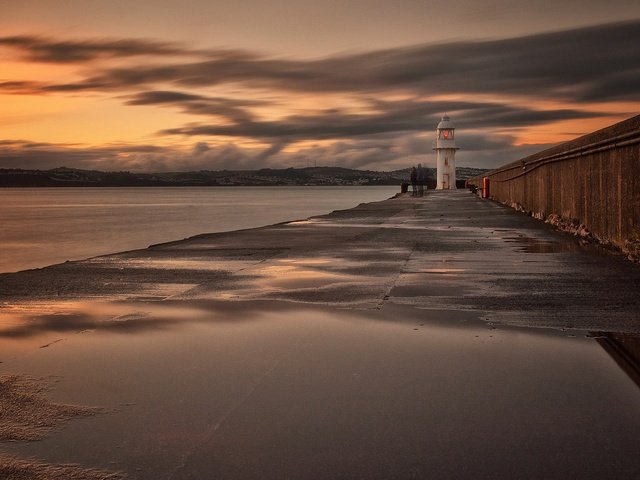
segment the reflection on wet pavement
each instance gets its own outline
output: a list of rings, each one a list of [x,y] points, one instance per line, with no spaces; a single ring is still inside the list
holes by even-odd
[[[636,334],[632,334],[605,332],[592,333],[592,335],[602,347],[616,362],[625,373],[640,387],[640,335]]]
[[[66,341],[44,349],[28,347],[14,358],[5,357],[0,369],[62,378],[53,393],[55,401],[101,406],[111,413],[75,422],[42,442],[2,445],[3,451],[52,463],[79,462],[104,469],[124,471],[142,479],[207,477],[230,478],[455,478],[460,468],[472,478],[563,478],[572,473],[585,478],[633,478],[627,474],[638,467],[635,441],[640,423],[640,391],[585,332],[570,338],[562,331],[500,327],[491,329],[469,312],[427,311],[389,304],[382,310],[340,310],[309,306],[285,307],[279,302],[236,302],[239,308],[229,308],[228,302],[203,302],[195,306],[175,301],[167,304],[126,303],[91,312],[92,304],[75,304],[74,316],[96,319],[92,332],[56,332],[52,323],[50,334],[65,333]],[[139,327],[123,331],[112,325],[118,321],[139,323]],[[0,340],[2,344],[23,342],[19,336]]]

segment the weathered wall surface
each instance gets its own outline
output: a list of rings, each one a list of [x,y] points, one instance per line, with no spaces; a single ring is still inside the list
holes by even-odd
[[[561,223],[575,225],[578,231],[581,224],[602,241],[613,243],[634,257],[640,258],[640,114],[627,120],[509,164],[486,174],[490,181],[489,198],[520,208],[540,218],[554,220]],[[474,177],[467,182],[481,189],[482,177]]]

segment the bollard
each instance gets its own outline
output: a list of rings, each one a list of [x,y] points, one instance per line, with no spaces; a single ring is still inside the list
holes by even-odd
[[[483,185],[482,198],[489,198],[490,192],[489,193],[490,187],[490,182],[489,177],[483,177]]]

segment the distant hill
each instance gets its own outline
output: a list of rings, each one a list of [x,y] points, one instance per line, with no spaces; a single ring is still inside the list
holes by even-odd
[[[409,178],[409,169],[405,169],[388,172],[381,172],[366,170],[358,170],[339,167],[316,167],[277,169],[241,170],[147,173],[134,173],[126,171],[107,172],[60,167],[48,170],[0,169],[0,187],[65,187],[164,186],[271,186],[298,185],[398,185]],[[459,178],[463,180],[472,176],[478,175],[485,170],[461,167],[457,170]],[[435,186],[435,169],[427,169],[428,178]]]

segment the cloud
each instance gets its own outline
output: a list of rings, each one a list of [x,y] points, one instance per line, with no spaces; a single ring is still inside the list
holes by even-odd
[[[434,167],[435,158],[432,148],[432,133],[411,132],[386,136],[346,138],[330,143],[308,144],[294,152],[285,150],[286,142],[274,142],[262,148],[244,148],[232,143],[213,145],[206,142],[197,142],[189,149],[175,148],[152,145],[130,145],[124,144],[94,147],[13,140],[0,141],[0,168],[49,169],[64,166],[90,170],[150,172],[214,170],[247,170],[265,168],[302,167],[310,165],[329,166],[387,171],[402,168],[419,162]],[[507,136],[487,138],[480,134],[467,133],[460,140],[459,165],[482,167],[494,167],[544,149],[549,145],[528,145],[516,147],[512,145],[512,138]]]
[[[40,82],[30,81],[0,81],[0,93],[17,94],[40,94],[44,93],[44,88],[46,88],[46,85]]]
[[[537,112],[530,109],[486,102],[433,102],[414,100],[390,101],[371,99],[370,106],[374,113],[355,114],[333,109],[313,115],[292,115],[276,121],[258,121],[239,107],[252,102],[236,101],[172,91],[152,91],[129,97],[128,103],[132,105],[167,105],[187,110],[203,103],[209,106],[208,114],[225,116],[225,123],[184,126],[161,133],[187,136],[218,136],[257,139],[268,145],[262,149],[242,148],[231,142],[213,146],[203,141],[196,141],[191,150],[144,145],[116,144],[97,148],[9,140],[0,142],[0,167],[48,169],[63,165],[79,168],[103,170],[162,171],[240,169],[314,165],[340,165],[345,167],[390,170],[422,161],[432,155],[433,132],[443,110],[448,107],[464,134],[457,137],[462,150],[459,155],[464,164],[486,167],[517,159],[520,148],[513,147],[514,137],[494,132],[490,137],[486,132],[492,126],[504,125],[505,120],[511,126],[542,124],[558,118],[580,118],[599,115],[598,113],[567,110]],[[297,152],[285,151],[283,147],[300,142],[308,142],[318,140],[320,145],[299,147]],[[334,144],[328,144],[323,140],[332,140]],[[529,147],[526,154],[535,152]]]
[[[508,125],[512,127],[534,125],[559,120],[589,118],[604,116],[602,113],[565,109],[539,111],[524,107],[511,106],[484,102],[432,102],[416,100],[390,101],[371,100],[371,105],[377,112],[356,114],[333,109],[317,114],[291,115],[279,120],[269,121],[259,121],[248,118],[241,122],[226,124],[213,123],[209,124],[194,124],[160,131],[164,135],[205,136],[218,136],[256,138],[273,141],[277,139],[291,142],[308,139],[318,140],[323,139],[350,138],[382,134],[423,131],[435,129],[441,113],[446,110],[450,113],[459,113],[459,117],[463,119],[465,128],[486,128],[494,126]]]
[[[273,158],[275,154],[279,153],[285,144],[281,143],[268,146],[262,149],[245,149],[231,143],[221,145],[211,146],[205,142],[197,142],[191,150],[151,145],[136,145],[120,144],[101,147],[91,147],[20,140],[2,140],[0,144],[0,168],[43,169],[50,169],[62,166],[91,170],[148,172],[255,169],[267,166],[280,166],[291,159],[286,156]]]
[[[637,88],[640,64],[640,20],[497,40],[466,41],[419,45],[360,53],[336,55],[319,59],[298,59],[276,58],[245,51],[215,50],[198,52],[202,58],[193,62],[167,63],[98,69],[82,81],[65,84],[48,85],[45,91],[123,90],[161,84],[170,84],[185,88],[206,87],[231,83],[249,87],[308,93],[329,92],[370,93],[394,89],[425,95],[454,94],[480,94],[521,95],[570,100],[607,101],[622,98],[640,99],[640,92]],[[78,49],[60,57],[70,59],[86,56],[135,54],[139,52],[179,52],[175,47],[156,42],[127,40],[105,44],[86,42],[73,44]]]
[[[335,55],[313,59],[287,58],[236,50],[195,49],[168,42],[130,39],[68,41],[39,36],[0,37],[0,46],[32,61],[62,63],[78,67],[74,81],[54,84],[41,79],[0,81],[0,93],[59,95],[100,92],[133,108],[140,106],[173,109],[196,117],[197,121],[164,129],[158,135],[193,137],[194,144],[191,150],[143,145],[114,144],[98,148],[10,141],[0,142],[0,167],[47,168],[63,165],[94,169],[151,171],[277,167],[311,164],[380,169],[398,168],[431,154],[432,133],[443,111],[452,115],[460,130],[461,159],[478,166],[496,166],[547,145],[514,146],[515,138],[503,132],[560,121],[609,117],[606,108],[587,109],[583,102],[640,101],[640,20],[625,22],[497,40],[473,40],[412,46]],[[353,99],[352,106],[318,102],[327,109],[305,107],[315,95],[320,99],[336,97]],[[256,140],[266,145],[261,149],[245,148],[233,143],[220,144],[219,137]],[[261,117],[261,107],[272,106],[273,98],[287,99],[274,110],[280,115],[277,119]],[[224,98],[218,91],[235,92]],[[294,105],[299,97],[305,106]]]
[[[195,52],[173,43],[142,39],[108,39],[77,41],[67,40],[58,40],[48,37],[34,35],[0,36],[0,47],[15,49],[24,59],[36,62],[63,63],[78,63],[105,58],[141,56],[141,55],[168,56],[193,54]]]
[[[146,91],[131,95],[125,103],[128,105],[155,105],[176,106],[184,112],[197,115],[220,116],[224,117],[231,121],[236,123],[253,121],[254,115],[245,107],[266,105],[268,102],[255,100],[242,100],[218,97],[210,97],[174,91]]]

